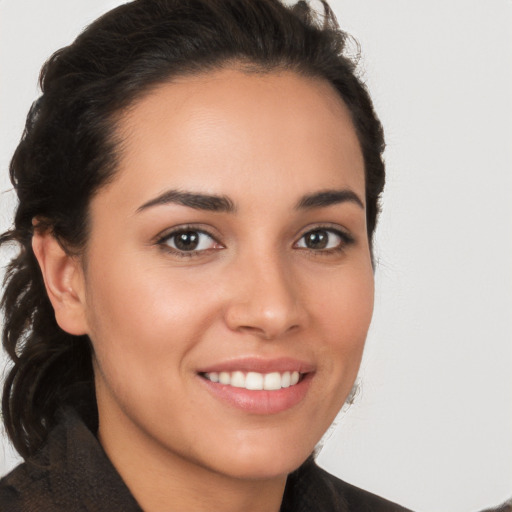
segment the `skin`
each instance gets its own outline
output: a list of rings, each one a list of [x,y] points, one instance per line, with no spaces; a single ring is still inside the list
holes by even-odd
[[[85,254],[78,258],[66,255],[49,233],[36,233],[34,246],[60,326],[72,334],[88,334],[92,340],[100,424],[98,435],[106,453],[145,511],[279,511],[287,474],[297,468],[310,454],[339,411],[356,378],[373,309],[373,279],[364,206],[364,162],[347,108],[328,83],[289,72],[250,74],[231,68],[165,83],[137,102],[119,122],[118,131],[123,140],[118,173],[114,180],[100,190],[90,203],[91,233]],[[302,401],[275,414],[253,414],[213,396],[198,373],[203,367],[243,357],[258,359],[293,358],[310,364],[310,384]],[[236,210],[230,212],[203,210],[170,202],[139,209],[170,189],[228,197]],[[212,234],[201,236],[201,250],[185,256],[173,249],[174,238],[161,238],[180,225]],[[349,191],[361,199],[297,209],[302,197],[327,190]],[[305,233],[320,228],[329,241],[327,249],[307,248]],[[348,233],[351,243],[335,233]]]

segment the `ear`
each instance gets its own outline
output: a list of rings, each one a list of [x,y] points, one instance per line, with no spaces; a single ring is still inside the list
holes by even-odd
[[[47,293],[54,309],[57,323],[65,331],[73,335],[82,335],[87,333],[85,290],[84,276],[81,263],[78,257],[68,254],[53,235],[48,230],[44,231],[36,229],[32,239],[32,247],[41,269]]]

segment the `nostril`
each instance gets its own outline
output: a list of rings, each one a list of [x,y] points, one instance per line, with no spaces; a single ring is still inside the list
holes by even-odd
[[[257,327],[249,325],[242,325],[237,328],[237,332],[243,332],[257,336],[262,338],[266,340],[272,340],[296,330],[297,330],[301,327],[297,324],[294,324],[288,327],[280,328],[275,326],[273,327]]]
[[[267,332],[261,328],[248,325],[240,325],[237,330],[240,332],[243,332],[259,336],[265,339],[270,339],[273,337]]]

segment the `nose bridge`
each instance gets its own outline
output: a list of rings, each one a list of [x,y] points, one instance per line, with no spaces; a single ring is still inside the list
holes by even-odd
[[[291,268],[286,259],[277,251],[261,251],[248,255],[239,255],[236,267],[236,274],[233,278],[234,289],[226,315],[227,322],[231,329],[242,331],[249,331],[267,339],[272,339],[300,326],[303,321],[297,287],[294,281]]]

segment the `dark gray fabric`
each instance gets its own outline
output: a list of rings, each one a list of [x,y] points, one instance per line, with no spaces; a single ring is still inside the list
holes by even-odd
[[[69,412],[63,416],[62,421],[51,433],[47,443],[41,451],[28,462],[20,465],[0,481],[0,512],[143,512],[110,462],[96,438],[75,414]]]
[[[400,506],[338,479],[317,466],[311,457],[300,468],[289,476],[283,501],[282,512],[412,512]]]
[[[45,447],[28,462],[19,466],[0,481],[0,512],[143,512],[110,462],[94,435],[74,413],[67,413],[60,424],[52,432]],[[289,476],[283,500],[282,512],[408,512],[404,508],[357,488],[338,479],[319,468],[312,459],[308,459],[299,469]]]

